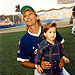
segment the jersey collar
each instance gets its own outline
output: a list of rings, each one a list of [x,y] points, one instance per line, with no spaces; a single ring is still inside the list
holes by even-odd
[[[29,29],[28,32],[30,35],[38,37],[40,35],[41,31],[41,27],[40,25],[38,34],[34,34],[30,32],[29,33]]]

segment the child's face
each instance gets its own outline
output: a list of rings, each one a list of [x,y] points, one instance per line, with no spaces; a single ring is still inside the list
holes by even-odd
[[[56,27],[51,27],[46,31],[48,32],[44,33],[45,37],[46,37],[46,40],[50,41],[54,41],[56,37]]]

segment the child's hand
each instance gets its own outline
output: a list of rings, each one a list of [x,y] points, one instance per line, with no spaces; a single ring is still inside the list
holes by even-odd
[[[64,61],[65,63],[69,63],[71,61],[69,59],[65,57]]]
[[[64,62],[67,63],[71,62],[70,61],[69,59],[64,56],[62,57]]]
[[[43,71],[41,67],[39,65],[37,66],[37,70],[41,75]]]

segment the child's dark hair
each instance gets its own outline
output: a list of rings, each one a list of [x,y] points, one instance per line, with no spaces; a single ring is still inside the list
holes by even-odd
[[[56,23],[54,22],[47,22],[49,23],[45,23],[43,27],[42,36],[41,34],[42,39],[45,39],[46,37],[45,38],[44,33],[46,33],[49,28],[52,27],[56,27]]]

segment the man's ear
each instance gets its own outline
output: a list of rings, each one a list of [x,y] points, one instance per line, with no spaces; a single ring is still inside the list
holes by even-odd
[[[38,14],[36,17],[37,21],[39,18]]]
[[[46,33],[44,31],[44,35],[46,38]]]

